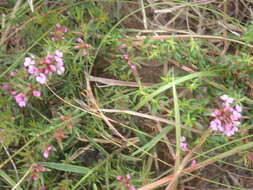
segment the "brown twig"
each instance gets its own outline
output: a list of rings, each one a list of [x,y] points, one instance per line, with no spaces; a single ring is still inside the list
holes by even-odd
[[[93,82],[97,82],[113,86],[119,86],[134,87],[138,87],[138,83],[136,82],[130,82],[117,80],[105,78],[92,76],[90,74],[89,79],[89,80]],[[156,85],[155,83],[141,83],[142,86],[149,86]]]
[[[87,96],[86,96],[90,101],[93,106],[94,106],[97,111],[97,112],[105,122],[115,135],[119,136],[122,140],[127,141],[125,137],[118,132],[117,130],[111,123],[107,118],[101,111],[100,113],[100,109],[98,105],[91,89],[89,77],[87,72],[86,74],[86,80]]]

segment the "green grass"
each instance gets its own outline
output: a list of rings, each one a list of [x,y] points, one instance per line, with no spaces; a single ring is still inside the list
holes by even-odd
[[[249,9],[252,5],[252,1],[193,3],[180,0],[152,3],[143,0],[137,1],[117,0],[57,1],[18,1],[10,0],[0,4],[1,21],[0,54],[0,189],[39,189],[43,188],[57,190],[93,189],[120,190],[128,189],[124,182],[119,182],[116,177],[131,174],[130,184],[141,190],[171,187],[178,190],[182,185],[198,188],[202,185],[212,188],[248,189],[247,184],[252,172],[250,154],[252,147],[252,107],[253,87],[252,36],[253,24]],[[224,93],[235,99],[234,103],[243,106],[241,123],[238,131],[231,137],[224,136],[221,132],[208,131],[213,110],[221,106],[219,98]],[[37,66],[43,68],[45,56],[55,54],[55,50],[62,51],[65,70],[61,76],[53,72],[47,75],[47,84],[41,84],[36,81],[36,76],[28,74],[24,67],[25,57],[35,57]],[[56,23],[67,27],[68,31],[62,34],[58,31],[57,35],[64,35],[64,39],[57,41],[52,40],[52,34],[56,29]],[[25,107],[19,107],[14,97],[19,93],[24,93],[27,99]],[[189,151],[183,151],[180,145],[180,137],[185,135]],[[226,171],[218,170],[213,172],[223,177],[205,175],[214,165]],[[89,75],[112,80],[89,81]],[[49,146],[53,147],[47,159],[42,155]],[[39,163],[42,171],[36,173],[33,163]],[[41,97],[32,96],[33,90],[41,91]],[[197,161],[196,168],[190,166],[193,159]],[[10,89],[4,90],[2,85],[8,85]],[[77,38],[82,38],[83,43],[77,43]],[[236,176],[236,180],[231,178],[229,174]],[[240,10],[235,9],[236,4]]]

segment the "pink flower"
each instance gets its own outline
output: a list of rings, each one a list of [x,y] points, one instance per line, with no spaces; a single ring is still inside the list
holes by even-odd
[[[126,187],[130,190],[137,190],[130,182],[130,181],[132,177],[130,174],[126,174],[125,176],[118,176],[116,177],[118,181],[119,181],[121,185]]]
[[[49,65],[50,70],[54,72],[56,71],[56,66],[54,65]]]
[[[2,86],[2,89],[5,90],[9,90],[10,89],[9,85],[6,85],[6,84]]]
[[[12,96],[13,94],[13,96],[17,94],[17,92],[16,91],[12,91],[11,94]]]
[[[81,38],[77,38],[76,40],[78,43],[79,44],[74,47],[75,49],[79,49],[83,51],[83,55],[86,56],[87,56],[89,52],[88,49],[89,47],[90,49],[91,45],[87,43],[84,42]]]
[[[35,64],[35,61],[29,57],[26,57],[24,63],[25,68],[26,67],[30,65]]]
[[[137,70],[137,66],[134,64],[132,64],[130,65],[131,69],[136,70]]]
[[[12,71],[10,72],[10,76],[15,76],[17,73],[18,72]]]
[[[81,43],[85,42],[80,38],[77,38],[76,41],[80,43]]]
[[[21,93],[18,94],[14,96],[16,97],[14,97],[16,102],[17,102],[20,107],[25,107],[26,105],[26,99],[25,94]]]
[[[235,109],[237,112],[242,112],[242,107],[238,105],[237,106],[236,104]]]
[[[216,131],[220,129],[221,125],[221,121],[219,119],[215,119],[211,121],[210,126],[212,129],[212,130]]]
[[[118,176],[115,178],[119,181],[123,180],[123,176]]]
[[[53,35],[51,38],[53,41],[62,40],[64,39],[64,32],[65,34],[68,30],[67,27],[63,26],[59,25],[61,24],[56,24],[56,28],[51,32],[49,33]]]
[[[233,103],[234,99],[225,94],[221,96],[220,99],[222,100],[227,104],[229,104]]]
[[[127,60],[129,59],[129,55],[128,54],[124,54],[123,57],[126,61]]]
[[[197,161],[195,159],[191,161],[191,166],[195,166],[197,163]]]
[[[236,120],[240,119],[241,115],[239,112],[235,111],[233,111],[231,116],[230,117],[231,119],[236,121]]]
[[[63,65],[64,64],[62,59],[60,57],[56,56],[54,57],[56,62],[58,63],[56,64],[60,64]]]
[[[217,109],[213,111],[212,114],[213,117],[218,116],[221,114],[220,110],[217,110]]]
[[[38,74],[36,77],[36,81],[40,83],[41,84],[45,84],[47,79],[45,75],[42,73]]]
[[[63,54],[60,50],[56,50],[55,53],[56,56],[61,58],[62,56],[63,58]]]
[[[130,180],[132,178],[130,174],[126,174],[126,176],[125,176],[127,180]]]
[[[186,142],[186,138],[183,136],[181,136],[180,141],[180,147],[181,147],[183,151],[188,151],[188,144]]]
[[[45,68],[43,72],[45,74],[49,74],[50,73],[50,69],[49,68]]]
[[[50,145],[48,146],[47,146],[43,153],[43,157],[46,158],[48,158],[51,151],[54,150],[54,147]]]
[[[32,92],[34,96],[39,97],[41,96],[41,92],[36,90],[33,90]]]
[[[56,71],[58,75],[62,75],[65,71],[65,69],[63,65],[64,64],[57,63],[56,66]]]
[[[31,165],[32,169],[31,173],[32,175],[32,179],[35,181],[39,179],[40,172],[41,173],[47,171],[48,171],[43,165],[35,163],[34,163]]]
[[[35,74],[39,71],[38,68],[32,65],[29,65],[28,68],[28,73],[33,74]]]
[[[223,103],[221,103],[221,107],[218,111],[217,109],[210,115],[215,118],[210,122],[210,128],[214,131],[219,131],[223,133],[223,134],[227,136],[231,136],[235,134],[238,130],[238,126],[239,126],[241,122],[239,120],[241,117],[241,113],[240,113],[242,110],[241,106],[237,105],[233,107],[233,106],[230,105],[234,102],[234,99],[225,94],[220,97],[221,100],[223,100]]]

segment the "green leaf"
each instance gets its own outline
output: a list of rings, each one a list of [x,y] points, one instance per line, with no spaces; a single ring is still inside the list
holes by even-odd
[[[50,168],[63,171],[76,173],[83,174],[91,171],[92,170],[86,167],[73,165],[60,163],[46,162],[40,162],[41,165],[42,163],[42,165],[47,167]]]

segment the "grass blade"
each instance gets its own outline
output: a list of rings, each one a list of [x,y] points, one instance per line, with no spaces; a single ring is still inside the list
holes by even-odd
[[[47,162],[40,162],[40,164],[41,164],[49,168],[50,168],[63,171],[67,172],[71,172],[76,173],[83,174],[91,171],[92,170],[86,167],[80,166],[79,166],[68,164],[59,163]]]
[[[188,75],[180,78],[161,87],[149,95],[150,96],[145,97],[143,101],[142,101],[133,108],[133,110],[137,111],[138,110],[149,101],[156,96],[161,93],[167,90],[173,86],[174,85],[172,84],[177,85],[184,82],[198,77],[209,76],[215,76],[215,73],[210,71],[206,72],[198,72],[191,74]]]

